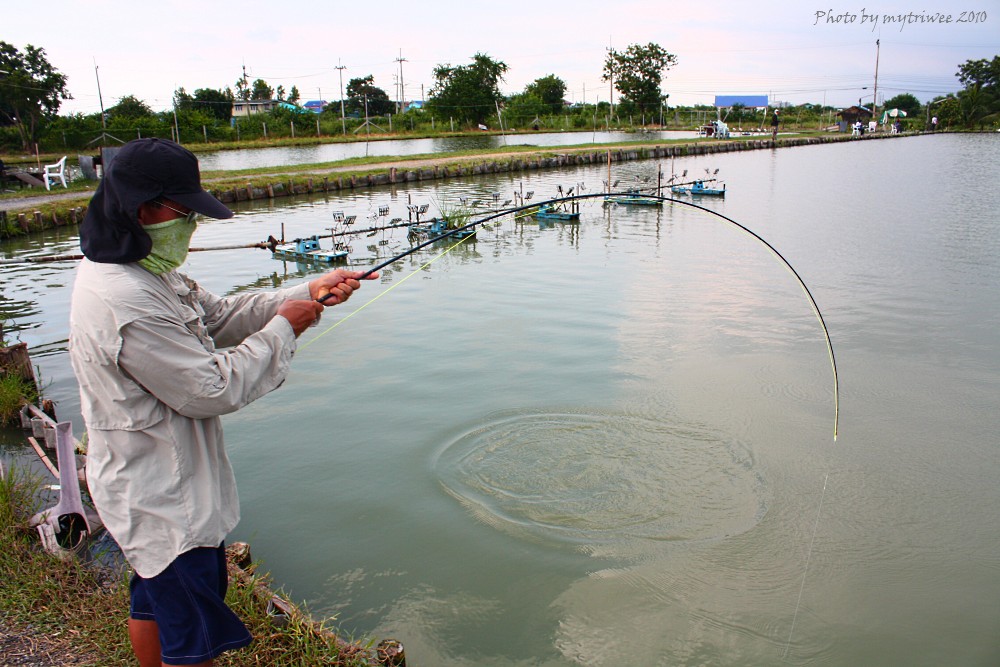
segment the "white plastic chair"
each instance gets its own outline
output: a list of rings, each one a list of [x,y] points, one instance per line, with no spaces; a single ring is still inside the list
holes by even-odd
[[[63,156],[57,163],[50,165],[44,167],[43,179],[47,190],[50,190],[50,185],[57,180],[60,181],[64,188],[68,187],[66,182],[65,173],[65,168],[67,156]]]

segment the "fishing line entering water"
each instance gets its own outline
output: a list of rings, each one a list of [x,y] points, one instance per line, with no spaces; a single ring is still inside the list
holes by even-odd
[[[825,495],[829,473],[824,476],[824,483],[813,529],[812,535],[806,557],[804,570],[797,601],[794,612],[788,639],[786,645],[782,658],[787,658],[788,653],[794,630],[797,617],[801,603],[810,560],[817,531]]]

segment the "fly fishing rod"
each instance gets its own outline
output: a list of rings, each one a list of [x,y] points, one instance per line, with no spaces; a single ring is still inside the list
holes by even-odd
[[[734,226],[762,244],[789,270],[805,294],[822,328],[832,369],[834,386],[834,441],[838,438],[839,424],[839,380],[835,356],[831,338],[824,318],[814,297],[800,275],[787,259],[773,246],[761,236],[740,223],[718,212],[694,203],[659,195],[646,195],[667,202],[682,205],[705,212]],[[627,196],[627,192],[584,194],[556,198],[528,205],[505,209],[455,228],[417,244],[402,252],[368,269],[360,276],[362,280],[421,249],[452,236],[505,216],[519,213],[545,205],[556,205],[568,202],[612,196]],[[316,300],[322,303],[334,296],[330,294]]]

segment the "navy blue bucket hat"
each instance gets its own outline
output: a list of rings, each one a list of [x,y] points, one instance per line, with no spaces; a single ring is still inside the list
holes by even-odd
[[[198,161],[195,155],[178,144],[164,139],[146,138],[128,142],[117,153],[105,170],[104,176],[91,200],[80,228],[80,245],[85,256],[92,261],[103,263],[130,263],[145,258],[151,250],[152,241],[138,220],[138,211],[142,204],[161,197],[170,199],[200,214],[217,219],[232,218],[233,212],[216,198],[201,187]]]

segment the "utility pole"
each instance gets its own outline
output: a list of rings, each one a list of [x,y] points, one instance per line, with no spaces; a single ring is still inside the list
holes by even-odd
[[[340,102],[342,121],[342,131],[345,136],[346,134],[346,126],[344,106],[344,95],[343,90],[342,71],[347,67],[341,65],[338,59],[338,66],[336,66],[340,79]]]
[[[402,57],[401,48],[400,50],[400,54],[396,61],[399,62],[399,105],[397,109],[397,113],[401,113],[404,111],[405,97],[405,92],[403,80],[403,70],[402,63],[408,60]]]
[[[370,139],[370,127],[371,125],[368,118],[368,112],[367,93],[364,96],[365,115],[366,137],[366,158],[368,155],[368,147]]]
[[[614,88],[614,81],[613,77],[615,68],[615,64],[613,47],[609,39],[609,50],[608,48],[610,68],[609,69],[609,102],[610,106],[609,115],[609,126],[610,124],[610,119],[614,112],[613,92]]]
[[[104,108],[99,79],[98,66],[94,58],[95,72],[95,79],[96,77],[101,113],[102,128],[101,141],[101,145],[105,146],[106,128],[105,112]]]
[[[877,87],[878,67],[880,43],[880,39],[876,39],[876,61],[874,83],[873,105],[872,110],[872,120],[876,120],[877,100]]]
[[[173,113],[175,125],[176,142],[180,145],[181,141],[179,131],[179,126],[177,114],[177,105],[176,94],[173,100]]]

